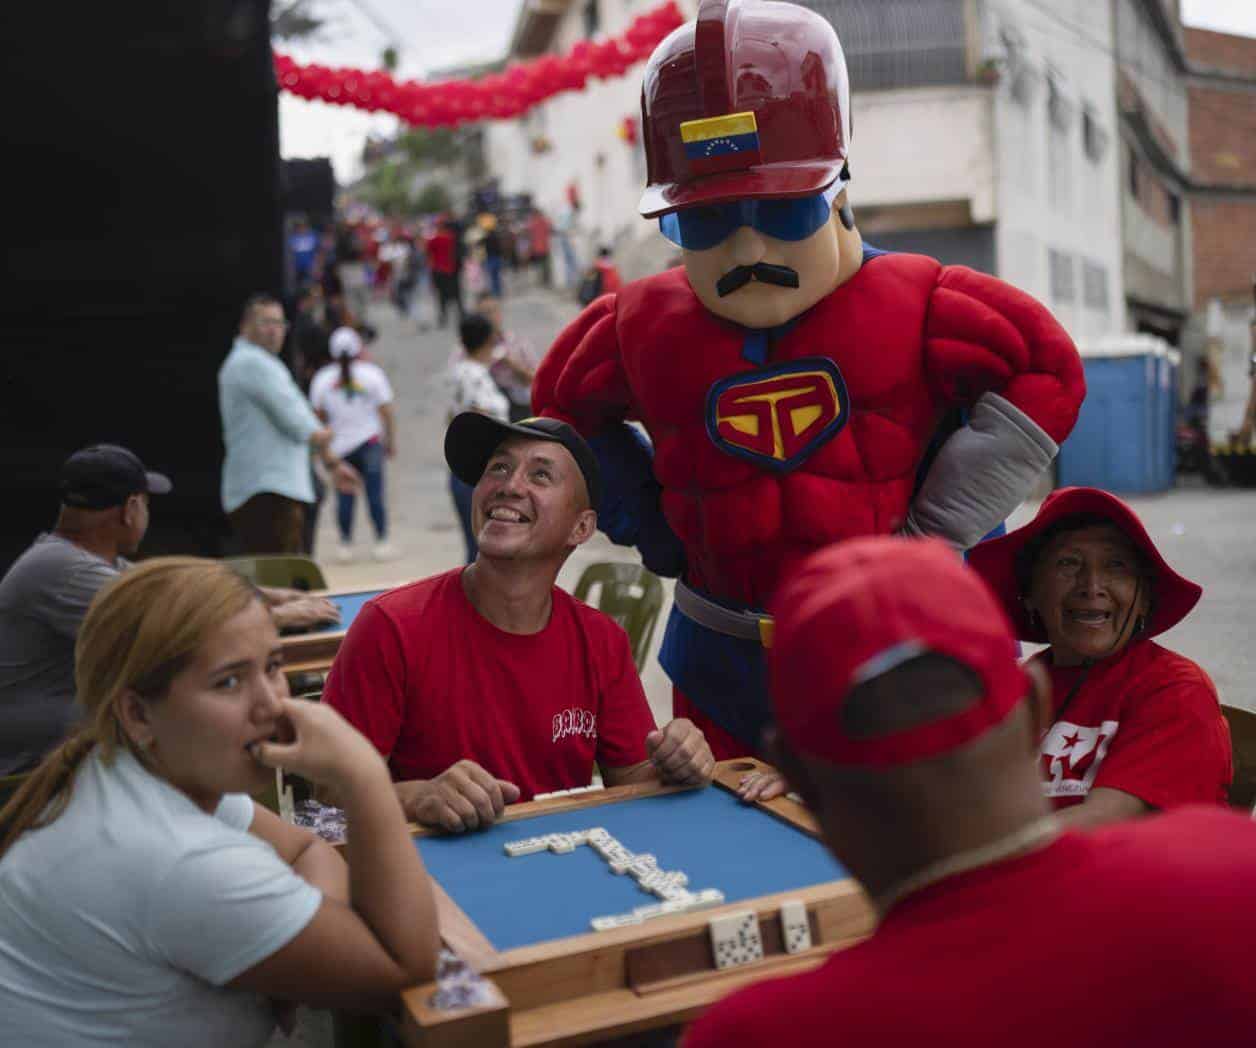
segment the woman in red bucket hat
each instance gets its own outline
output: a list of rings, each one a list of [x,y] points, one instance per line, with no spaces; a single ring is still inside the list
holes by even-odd
[[[1051,676],[1054,714],[1040,745],[1045,792],[1067,823],[1093,825],[1188,803],[1224,803],[1232,774],[1230,738],[1213,682],[1199,665],[1151,640],[1180,622],[1197,603],[1203,590],[1169,567],[1133,510],[1112,494],[1095,488],[1071,487],[1052,492],[1031,522],[1009,534],[971,549],[968,561],[1002,601],[1020,640],[1050,645],[1034,657]]]

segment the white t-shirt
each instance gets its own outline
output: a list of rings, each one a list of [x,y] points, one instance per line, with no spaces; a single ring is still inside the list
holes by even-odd
[[[227,794],[212,817],[124,751],[108,766],[94,752],[80,766],[67,810],[49,826],[23,834],[0,861],[0,1042],[31,1048],[88,1045],[261,1047],[275,1026],[268,1004],[258,995],[223,985],[290,942],[312,920],[321,903],[321,893],[295,873],[266,842],[246,832],[253,819],[253,800],[242,794]]]
[[[463,355],[451,362],[448,373],[452,414],[473,410],[489,415],[501,421],[509,421],[509,400],[493,380],[488,368],[483,364]]]
[[[310,400],[315,409],[324,413],[333,432],[331,450],[339,458],[354,451],[371,439],[381,437],[383,430],[378,407],[392,403],[393,391],[385,373],[377,364],[355,360],[351,365],[354,395],[349,397],[341,384],[341,368],[339,363],[324,366],[315,374],[310,387]]]

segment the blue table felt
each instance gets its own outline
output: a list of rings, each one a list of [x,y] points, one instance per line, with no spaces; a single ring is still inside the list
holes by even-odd
[[[505,842],[551,833],[603,827],[631,851],[653,853],[661,868],[686,872],[691,890],[718,888],[729,903],[849,877],[818,841],[762,810],[743,805],[729,791],[713,786],[701,790],[667,794],[509,822],[464,835],[415,838],[427,869],[498,951],[589,932],[593,916],[621,913],[660,900],[642,891],[629,874],[615,875],[593,849],[585,845],[568,854],[541,853],[511,858],[504,853]]]
[[[379,589],[333,595],[328,598],[340,611],[341,619],[338,624],[332,624],[308,631],[314,633],[340,632],[347,630],[365,603],[387,590]]]

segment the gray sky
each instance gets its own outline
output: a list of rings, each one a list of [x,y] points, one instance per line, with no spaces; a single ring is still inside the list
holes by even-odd
[[[316,7],[332,19],[332,26],[323,39],[288,51],[299,61],[363,68],[378,68],[380,54],[391,42],[400,52],[399,76],[423,78],[442,68],[501,56],[506,48],[522,0],[323,0]],[[361,146],[370,131],[390,132],[397,127],[397,119],[280,95],[281,153],[287,157],[330,156],[341,180],[357,174]],[[1188,24],[1213,30],[1256,36],[1256,0],[1181,0],[1183,20]],[[654,5],[641,4],[642,11]]]

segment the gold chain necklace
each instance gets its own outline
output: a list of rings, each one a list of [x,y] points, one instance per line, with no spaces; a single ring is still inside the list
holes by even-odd
[[[997,863],[1018,853],[1048,843],[1061,832],[1055,815],[1046,815],[1007,835],[980,847],[961,852],[931,864],[894,885],[872,899],[882,919],[891,908],[908,895],[955,875]]]

